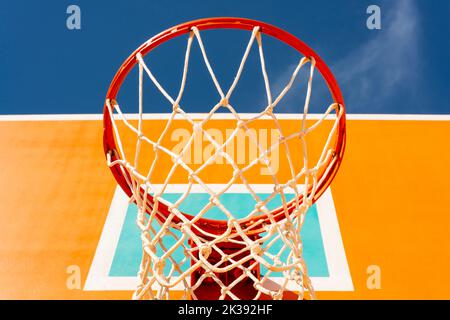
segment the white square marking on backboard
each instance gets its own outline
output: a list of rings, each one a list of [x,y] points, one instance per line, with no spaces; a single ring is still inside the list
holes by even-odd
[[[109,273],[117,247],[129,204],[129,200],[127,196],[120,187],[117,187],[114,194],[106,221],[85,283],[84,290],[91,291],[128,290],[133,291],[139,283],[138,277],[134,276],[110,277]],[[315,291],[353,291],[354,289],[347,261],[339,227],[333,200],[330,188],[328,188],[322,196],[316,203],[316,205],[323,244],[329,273],[328,277],[310,277]],[[266,185],[262,185],[258,188],[261,191],[266,191],[271,189],[265,189]],[[275,282],[280,282],[282,278],[270,278]],[[240,190],[239,186],[235,186],[236,191]],[[176,291],[182,288],[174,288]]]

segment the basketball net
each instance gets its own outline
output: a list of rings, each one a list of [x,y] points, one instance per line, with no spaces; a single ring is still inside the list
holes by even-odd
[[[187,42],[181,83],[177,97],[173,97],[164,89],[144,61],[140,53],[136,53],[139,71],[139,111],[137,125],[133,124],[122,111],[117,101],[108,99],[106,103],[116,139],[119,158],[107,153],[108,165],[121,171],[132,194],[131,201],[135,202],[138,208],[137,222],[142,242],[142,259],[138,276],[139,284],[134,294],[133,299],[170,299],[175,291],[182,292],[181,298],[202,299],[212,298],[225,299],[282,299],[287,291],[294,292],[297,299],[314,298],[314,291],[303,256],[303,245],[300,233],[308,210],[315,200],[317,188],[324,171],[335,160],[334,151],[331,145],[344,110],[336,103],[332,103],[313,125],[307,126],[307,120],[315,63],[314,58],[305,57],[301,58],[287,83],[277,97],[272,95],[266,68],[260,27],[256,26],[253,30],[233,82],[228,90],[224,91],[217,79],[209,60],[198,29],[192,26]],[[180,105],[186,83],[191,47],[194,41],[198,43],[204,63],[221,98],[204,117],[201,121],[196,120]],[[247,118],[242,118],[230,103],[230,99],[244,69],[250,51],[255,42],[258,47],[260,64],[265,86],[267,105],[262,112]],[[301,68],[306,66],[310,67],[303,110],[303,115],[299,117],[299,130],[285,137],[275,111],[278,104],[291,88]],[[143,134],[143,81],[146,75],[172,106],[172,111],[159,139],[152,139]],[[239,218],[222,203],[220,197],[235,183],[241,183],[255,201],[255,207],[245,218]],[[240,131],[244,130],[258,147],[258,155],[244,167],[238,166],[234,158],[226,152],[226,147]],[[182,150],[177,153],[161,144],[175,118],[180,118],[192,125],[192,136]],[[233,175],[218,192],[199,174],[220,156],[233,168]],[[227,111],[235,121],[235,127],[224,143],[219,143],[204,128],[218,110]],[[247,172],[256,165],[263,165],[269,173],[273,186],[273,192],[265,199],[261,199],[248,180]],[[196,169],[183,160],[195,138],[200,136],[214,146],[214,153]],[[320,126],[326,120],[334,121],[317,161],[311,162],[308,156],[307,140],[310,133]],[[273,122],[280,138],[268,147],[263,147],[249,129],[251,123],[261,119]],[[187,197],[193,187],[200,188],[211,199],[195,216],[189,217],[180,211],[180,205]],[[172,204],[163,198],[175,170],[184,170],[189,183],[181,197]],[[289,181],[279,181],[271,165],[270,154],[277,147],[285,153],[290,172]],[[132,131],[136,137],[135,159],[126,157],[116,121],[120,122]],[[162,153],[172,158],[165,183],[156,186],[152,181],[152,176]],[[210,208],[216,208],[226,215],[227,219],[222,228],[216,230],[202,220]],[[148,171],[140,172],[137,163],[147,159],[140,159],[143,144],[151,145],[155,154]],[[297,139],[302,150],[303,167],[296,172],[288,142]],[[278,196],[283,204],[278,210],[272,211],[267,208],[267,202]],[[287,188],[293,192],[294,198],[288,201],[286,197]],[[275,243],[282,243],[275,253],[269,250]],[[270,279],[276,275],[282,280],[275,283]],[[164,214],[161,207],[169,208]],[[183,259],[176,257],[181,251]],[[260,268],[265,270],[263,275]]]

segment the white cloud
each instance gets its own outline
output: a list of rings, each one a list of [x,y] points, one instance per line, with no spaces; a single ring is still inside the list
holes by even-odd
[[[388,108],[387,103],[392,104],[393,98],[402,90],[406,90],[411,97],[415,94],[420,83],[419,72],[420,59],[419,26],[419,13],[413,1],[407,0],[395,0],[392,6],[381,6],[382,30],[366,30],[369,39],[348,52],[334,63],[329,63],[330,68],[335,75],[343,93],[348,111],[352,113],[372,113],[383,112]],[[331,97],[319,73],[316,70],[313,84],[311,108],[316,112],[323,112],[330,101]],[[305,90],[298,90],[292,94],[288,94],[280,105],[284,112],[298,112],[302,111]],[[292,64],[273,81],[273,92],[279,92],[285,85],[297,64]],[[406,100],[403,105],[396,106],[396,111],[408,108]],[[366,28],[365,20],[360,28]],[[310,69],[307,64],[304,69]],[[302,77],[306,79],[306,73]]]
[[[381,7],[382,30],[370,30],[366,32],[375,32],[379,34],[350,53],[331,67],[337,75],[341,88],[345,88],[345,98],[347,106],[352,112],[365,112],[369,106],[371,113],[375,112],[399,90],[409,87],[413,88],[417,81],[417,68],[419,61],[418,22],[418,12],[413,1],[403,0],[397,0],[394,7]]]

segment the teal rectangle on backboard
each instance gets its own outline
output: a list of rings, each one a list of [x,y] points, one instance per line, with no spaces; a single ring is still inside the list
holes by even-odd
[[[109,273],[110,277],[123,277],[134,276],[138,273],[142,254],[142,246],[140,236],[140,231],[135,222],[137,215],[137,208],[134,204],[130,204],[127,210],[125,219],[121,230],[119,239]],[[301,233],[303,244],[303,254],[308,270],[310,276],[315,277],[329,277],[329,272],[325,254],[320,225],[316,205],[313,205],[307,213]],[[248,193],[227,193],[220,196],[220,201],[231,212],[239,212],[244,215],[251,211],[254,206],[254,201]],[[197,212],[209,199],[209,195],[202,193],[194,193],[189,195],[181,205],[179,210],[189,213]],[[208,218],[224,219],[224,215],[216,208],[207,213]],[[163,196],[167,201],[174,202],[182,195],[178,193],[168,193]],[[267,204],[268,209],[273,209],[277,207],[281,204],[281,200],[276,197]],[[270,248],[275,252],[282,246],[281,241]],[[179,261],[182,259],[183,251],[179,250],[174,253],[181,255],[175,259]],[[262,199],[266,198],[271,194],[261,193],[257,195]],[[167,239],[167,246],[174,242],[173,239]],[[287,200],[291,199],[294,195],[287,195]],[[264,268],[260,270],[264,275]],[[273,276],[282,276],[274,273]],[[188,267],[185,264],[182,269]]]

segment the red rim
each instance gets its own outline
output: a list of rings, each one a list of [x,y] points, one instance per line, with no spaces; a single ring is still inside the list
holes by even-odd
[[[259,21],[242,18],[220,17],[202,19],[188,22],[175,26],[164,31],[145,42],[128,57],[117,72],[111,83],[105,100],[115,100],[117,95],[124,80],[130,71],[137,63],[136,54],[140,52],[143,56],[164,42],[189,32],[194,25],[200,30],[228,28],[234,29],[253,30],[254,26],[259,26],[262,33],[273,37],[287,44],[307,57],[313,57],[316,62],[316,68],[325,80],[333,97],[334,102],[342,106],[343,112],[338,124],[338,137],[335,142],[333,158],[319,180],[319,184],[313,200],[313,203],[322,195],[331,183],[339,168],[344,153],[346,136],[345,107],[343,97],[337,82],[330,70],[319,56],[303,42],[291,34],[279,28]],[[105,155],[111,154],[111,161],[119,160],[118,152],[111,152],[117,150],[111,119],[105,102],[103,114],[103,123],[104,127],[103,142]],[[227,228],[227,221],[215,220],[202,218],[197,221],[197,226],[206,231],[215,234],[223,233]],[[117,182],[130,198],[133,194],[126,181],[128,177],[124,176],[118,164],[110,168]],[[160,218],[164,219],[168,217],[170,213],[168,207],[159,201],[158,207]],[[268,215],[261,215],[250,221],[245,221],[240,224],[245,229],[250,223],[260,220],[270,224]],[[285,215],[283,208],[277,208],[272,213],[276,221],[282,220]],[[288,213],[292,212],[295,208],[295,199],[288,203]],[[263,228],[252,229],[250,233],[260,233]],[[153,196],[147,195],[150,204],[154,203]],[[178,218],[174,217],[173,223],[181,222]],[[192,215],[183,213],[189,219],[193,219]],[[298,202],[304,202],[301,197]]]

